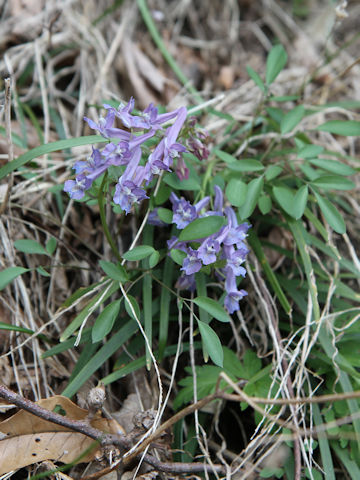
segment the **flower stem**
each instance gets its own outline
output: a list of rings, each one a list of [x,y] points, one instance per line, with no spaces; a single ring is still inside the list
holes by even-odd
[[[101,221],[104,232],[110,246],[114,254],[119,261],[122,261],[122,258],[118,251],[118,250],[112,237],[107,224],[104,203],[104,187],[107,177],[107,172],[106,172],[103,179],[99,190],[98,197],[98,201],[100,216]]]

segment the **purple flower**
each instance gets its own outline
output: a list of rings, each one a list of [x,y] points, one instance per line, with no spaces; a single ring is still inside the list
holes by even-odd
[[[224,246],[224,252],[227,259],[227,267],[231,268],[232,271],[235,276],[240,276],[245,277],[246,273],[246,269],[241,266],[245,260],[248,253],[248,249],[244,246],[237,250],[235,250],[233,246]]]
[[[141,129],[153,129],[155,130],[161,128],[161,124],[173,118],[178,114],[178,109],[172,112],[158,115],[158,110],[152,103],[142,112],[138,116],[130,114],[134,108],[135,102],[132,96],[127,105],[120,104],[118,108],[116,109],[110,105],[104,104],[104,106],[111,114],[120,118],[124,126],[130,129],[132,128]]]
[[[185,163],[183,158],[181,157],[182,158],[178,158],[176,165],[175,173],[181,181],[189,178],[189,170]]]
[[[196,289],[195,274],[187,275],[183,273],[176,282],[175,287],[179,289],[180,290],[186,290],[193,291]]]
[[[170,199],[173,204],[173,219],[172,223],[175,223],[178,229],[182,229],[186,227],[190,223],[197,218],[197,212],[195,207],[188,201],[183,198],[179,199],[174,193],[171,192]]]
[[[132,155],[129,149],[129,142],[120,142],[117,144],[111,143],[107,144],[103,150],[103,154],[106,158],[109,165],[116,165],[114,166],[127,165]]]
[[[133,182],[128,180],[122,181],[121,177],[116,186],[114,197],[113,196],[114,203],[119,204],[122,209],[128,214],[130,212],[131,208],[134,203],[140,203],[144,199],[148,197],[143,189],[139,187]]]
[[[132,159],[128,164],[123,174],[120,178],[116,186],[114,198],[113,196],[114,203],[119,204],[122,209],[128,214],[133,204],[138,203],[144,199],[149,198],[141,187],[144,179],[145,168],[139,165],[141,157],[141,149],[138,147],[134,150]]]
[[[238,290],[237,288],[235,275],[231,269],[226,269],[226,274],[225,289],[227,293],[224,302],[225,307],[229,312],[231,314],[240,309],[239,302],[248,293],[244,290]]]
[[[64,191],[68,193],[69,193],[71,199],[79,200],[84,197],[85,193],[86,190],[90,188],[92,182],[86,178],[86,176],[82,174],[81,174],[74,180],[67,180],[64,185]]]
[[[185,272],[186,275],[190,275],[195,273],[199,271],[202,267],[202,263],[200,259],[198,257],[198,252],[194,250],[190,247],[188,247],[187,252],[188,254],[186,258],[185,256],[181,270]]]
[[[84,119],[92,129],[97,130],[103,137],[107,139],[112,137],[114,138],[118,138],[127,142],[130,138],[130,133],[120,129],[116,128],[112,128],[115,117],[115,113],[109,112],[105,118],[100,116],[98,124],[85,116]]]
[[[226,207],[225,212],[228,218],[228,224],[230,227],[227,237],[223,240],[225,245],[232,245],[236,244],[238,248],[244,247],[244,241],[247,236],[247,232],[250,227],[250,224],[244,223],[239,225],[234,210],[230,207]]]
[[[158,208],[156,208],[150,212],[147,220],[148,224],[156,226],[166,226],[167,224],[161,220],[159,216],[158,215]]]
[[[175,248],[184,252],[187,253],[187,247],[185,242],[180,242],[177,236],[172,236],[170,240],[167,241],[167,245],[169,250]]]
[[[209,237],[205,240],[204,240],[200,246],[197,251],[198,253],[198,257],[200,258],[204,265],[208,265],[215,262],[217,258],[217,254],[220,250],[220,243],[215,239],[211,237]]]

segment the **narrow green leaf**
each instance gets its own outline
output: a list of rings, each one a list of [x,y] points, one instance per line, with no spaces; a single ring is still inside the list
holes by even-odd
[[[53,237],[51,237],[47,242],[45,247],[49,255],[52,255],[55,251],[57,243],[57,240]]]
[[[255,234],[253,229],[251,229],[248,239],[250,245],[259,261],[262,268],[266,276],[280,303],[286,314],[290,316],[292,311],[292,308],[283,291],[277,277],[274,272],[269,263],[266,257],[261,243],[259,239]]]
[[[82,324],[87,318],[91,315],[113,294],[119,289],[117,283],[113,282],[104,285],[103,290],[99,292],[96,296],[91,299],[81,311],[68,326],[64,330],[60,337],[60,342],[63,342],[69,338]],[[104,294],[105,289],[108,291]]]
[[[193,302],[202,309],[209,313],[213,317],[218,320],[225,323],[230,322],[230,317],[222,306],[216,301],[207,297],[199,296],[194,298]]]
[[[225,190],[226,196],[231,204],[236,207],[239,207],[245,203],[247,191],[247,186],[242,180],[238,179],[232,178],[229,182]]]
[[[168,288],[163,287],[161,288],[160,305],[159,334],[159,362],[163,357],[165,349],[168,339],[168,330],[170,310],[171,293]],[[173,264],[171,258],[168,256],[166,256],[163,272],[162,280],[163,284],[168,286],[172,285],[172,281],[174,272]],[[181,264],[182,266],[182,259]]]
[[[0,290],[2,290],[3,289],[17,277],[24,273],[29,271],[29,269],[17,266],[13,266],[15,267],[10,267],[1,271],[0,272]]]
[[[323,176],[319,177],[311,182],[314,185],[325,190],[350,190],[355,188],[355,184],[348,179],[341,176],[333,175]]]
[[[228,165],[229,170],[240,172],[252,172],[265,170],[263,164],[259,161],[255,159],[249,159],[243,158],[245,159],[240,159],[235,162]]]
[[[51,277],[51,274],[46,271],[42,266],[40,266],[36,268],[36,271],[41,275],[45,277]]]
[[[100,260],[99,264],[104,272],[112,279],[122,283],[126,282],[129,278],[128,274],[124,268],[124,267],[119,264],[115,264],[111,262],[103,260]]]
[[[295,219],[300,219],[303,215],[306,207],[308,196],[308,189],[307,185],[303,185],[297,192],[294,197],[293,214]]]
[[[152,254],[155,250],[152,246],[145,245],[142,245],[135,247],[131,250],[130,250],[123,254],[123,258],[129,261],[135,261],[142,260],[146,258]]]
[[[136,317],[139,321],[140,317],[140,309],[139,305],[137,301],[133,296],[128,294],[126,299],[125,297],[125,308],[127,312],[130,317],[136,320]],[[129,302],[131,303],[132,308],[130,307]],[[136,316],[134,314],[132,310],[134,310]]]
[[[304,116],[305,112],[305,109],[303,105],[299,105],[286,114],[282,119],[280,123],[280,129],[282,134],[285,134],[291,132],[300,122]]]
[[[248,185],[247,196],[245,203],[239,208],[239,214],[242,220],[247,219],[253,212],[257,204],[258,199],[261,193],[263,188],[264,180],[262,176],[250,181]]]
[[[267,58],[266,65],[266,84],[269,85],[274,82],[279,73],[282,71],[286,64],[287,60],[287,54],[282,45],[275,45],[270,51]]]
[[[330,172],[336,174],[345,176],[354,174],[357,172],[352,167],[339,161],[328,159],[321,158],[321,159],[317,158],[312,160],[311,158],[310,163],[322,169]]]
[[[197,321],[198,325],[201,336],[204,344],[211,359],[217,366],[222,367],[223,365],[223,349],[219,338],[213,329],[207,324],[198,320]]]
[[[339,135],[346,136],[360,136],[360,121],[348,120],[350,121],[340,120],[333,120],[325,123],[317,127],[316,130],[328,132]]]
[[[113,335],[107,343],[105,343],[83,368],[80,372],[79,371],[61,394],[68,397],[72,397],[94,372],[103,366],[109,357],[110,358],[123,345],[138,328],[136,323],[132,320],[124,325],[120,330]]]
[[[3,322],[0,321],[0,330],[6,330],[19,332],[29,334],[31,335],[35,333],[33,330],[19,326],[15,325],[13,325]]]
[[[346,233],[346,227],[345,222],[342,216],[335,206],[326,198],[321,196],[317,192],[313,191],[319,206],[326,220],[336,233],[342,234]]]
[[[107,305],[97,318],[92,329],[92,342],[95,343],[104,339],[111,330],[118,315],[120,310],[120,306],[122,299],[119,299]]]
[[[248,64],[246,67],[247,72],[249,76],[260,89],[264,94],[266,92],[266,88],[261,78],[257,72],[252,69]]]
[[[298,154],[297,154],[299,158],[305,159],[314,158],[324,151],[324,147],[317,145],[316,145],[310,144],[312,145],[307,145],[299,149]]]
[[[34,240],[28,239],[19,239],[14,242],[14,245],[16,249],[24,253],[31,254],[37,254],[48,255],[48,253],[45,249],[41,244]]]
[[[191,241],[207,237],[219,231],[224,223],[224,218],[219,216],[210,216],[196,219],[184,228],[181,232],[179,236],[179,241]]]
[[[92,135],[90,136],[85,136],[77,138],[62,140],[42,145],[30,150],[3,166],[0,170],[0,180],[19,168],[32,160],[45,154],[78,146],[89,145],[97,143],[103,143],[108,141],[99,135]]]

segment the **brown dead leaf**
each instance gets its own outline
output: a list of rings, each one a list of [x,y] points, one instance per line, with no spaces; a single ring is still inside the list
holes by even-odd
[[[0,474],[35,463],[46,460],[53,460],[68,463],[77,460],[84,451],[95,442],[84,435],[73,432],[69,429],[38,417],[22,409],[7,420],[0,422],[0,432],[4,437],[0,442]],[[76,420],[83,420],[88,416],[88,411],[79,407],[66,397],[59,395],[36,402],[42,407],[52,411],[58,406],[67,417]],[[105,432],[120,435],[125,433],[123,428],[118,424],[116,420],[103,418],[98,414],[91,422],[92,427]],[[85,462],[92,460],[99,449],[97,444],[85,457],[78,461]]]
[[[51,460],[69,463],[76,461],[76,463],[91,461],[94,457],[96,450],[98,450],[98,444],[91,439],[79,433],[63,432],[47,432],[49,433],[31,434],[23,435],[5,439],[0,442],[0,475],[5,474],[13,470],[46,460]],[[86,452],[85,456],[80,456]]]

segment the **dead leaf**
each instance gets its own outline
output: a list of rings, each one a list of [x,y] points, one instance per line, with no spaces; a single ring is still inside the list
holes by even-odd
[[[99,448],[97,443],[85,457],[78,459],[82,453],[94,444],[92,439],[81,434],[73,432],[68,428],[45,420],[24,410],[21,410],[0,424],[0,432],[4,437],[0,442],[0,474],[35,463],[46,460],[60,461],[64,463],[69,463],[74,461],[87,462],[93,459]],[[58,395],[47,399],[43,399],[36,403],[44,408],[51,411],[58,407],[61,413],[65,413],[66,417],[76,420],[83,420],[88,416],[88,411],[79,407],[66,397]],[[109,433],[123,435],[125,431],[116,420],[103,418],[98,414],[91,422],[91,426],[99,430]]]
[[[88,462],[92,460],[98,447],[97,442],[79,433],[63,432],[47,432],[49,433],[32,434],[17,436],[0,441],[0,475],[5,474],[11,471],[39,462],[46,460],[50,460],[59,461],[63,463],[70,463],[76,461],[76,463],[84,462]],[[90,448],[91,450],[84,457],[78,458]]]

